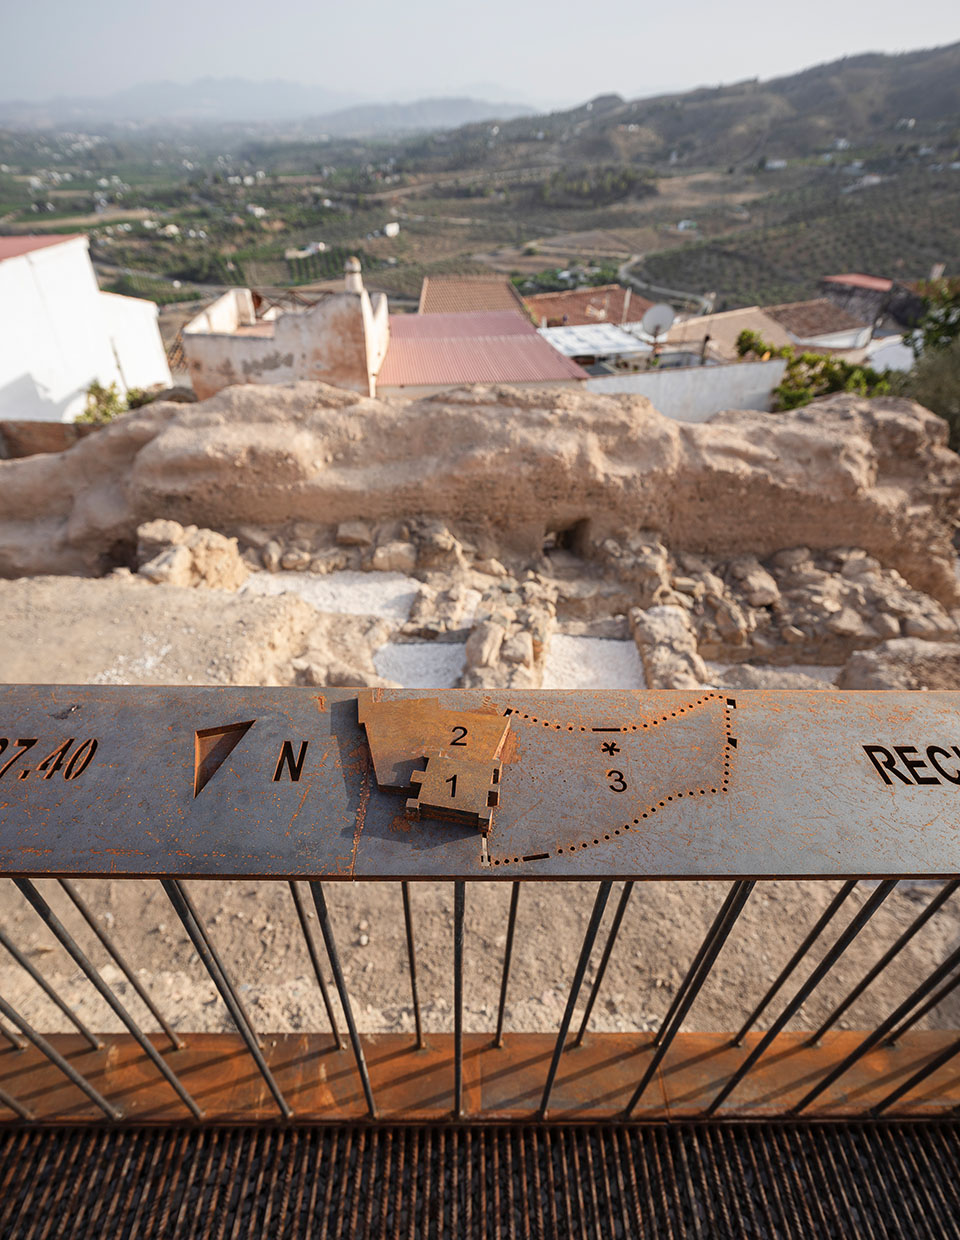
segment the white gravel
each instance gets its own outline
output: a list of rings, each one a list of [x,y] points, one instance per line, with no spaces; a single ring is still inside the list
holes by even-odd
[[[419,689],[443,689],[455,687],[464,670],[465,662],[465,647],[463,643],[386,643],[374,653],[374,665],[380,676],[398,683],[404,688]]]
[[[251,575],[242,588],[244,592],[261,595],[294,593],[321,611],[342,614],[375,616],[400,622],[406,621],[419,589],[419,581],[400,573],[345,571],[322,574],[306,572],[287,571],[275,573],[258,572]]]
[[[552,637],[546,655],[543,679],[543,689],[641,689],[645,687],[642,665],[635,643],[631,640],[621,640],[567,636],[556,634]]]

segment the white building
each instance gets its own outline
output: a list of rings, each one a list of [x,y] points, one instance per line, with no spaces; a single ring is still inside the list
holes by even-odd
[[[156,305],[150,301],[100,292],[89,256],[86,236],[0,236],[0,421],[72,421],[85,407],[87,389],[94,380],[108,387],[113,382],[124,395],[129,388],[171,383],[170,374],[158,327]]]

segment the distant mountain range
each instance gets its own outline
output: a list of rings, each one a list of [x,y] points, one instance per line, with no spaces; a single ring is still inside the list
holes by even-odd
[[[140,125],[275,124],[294,123],[307,134],[327,133],[341,137],[364,137],[384,133],[415,132],[455,127],[495,119],[506,120],[535,113],[533,108],[522,104],[489,101],[473,98],[427,98],[407,103],[371,102],[339,92],[280,80],[256,82],[238,78],[207,78],[184,84],[165,81],[147,83],[97,97],[62,97],[41,102],[0,101],[0,124],[24,128],[84,126],[132,123]]]
[[[752,160],[802,157],[830,147],[834,143],[861,146],[876,141],[887,147],[922,136],[960,143],[960,42],[948,46],[895,55],[872,53],[848,57],[767,82],[753,79],[735,84],[629,101],[616,94],[604,95],[582,106],[530,119],[516,119],[502,126],[498,140],[483,157],[492,165],[503,159],[513,164],[523,158],[521,145],[530,142],[529,153],[542,163],[651,162],[670,161],[681,165],[732,164]],[[456,160],[460,140],[475,159],[477,134],[466,129],[448,134],[437,154],[444,161]]]

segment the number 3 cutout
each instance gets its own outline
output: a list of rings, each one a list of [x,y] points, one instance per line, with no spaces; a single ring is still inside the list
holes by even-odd
[[[609,785],[610,789],[616,792],[621,792],[625,790],[627,786],[623,773],[617,770],[609,770],[606,774],[607,779],[612,781]]]

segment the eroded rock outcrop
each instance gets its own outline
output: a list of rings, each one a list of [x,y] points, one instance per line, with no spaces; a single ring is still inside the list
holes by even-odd
[[[463,536],[490,545],[477,560],[504,559],[508,551],[538,555],[547,532],[575,531],[579,543],[597,546],[624,531],[653,530],[671,552],[765,559],[787,546],[825,552],[843,537],[914,587],[952,607],[958,600],[951,539],[960,491],[960,459],[946,448],[946,424],[910,401],[836,396],[788,414],[726,413],[705,424],[679,424],[661,416],[644,398],[556,390],[472,388],[414,402],[371,400],[314,383],[275,388],[240,386],[192,406],[159,403],[130,414],[62,454],[0,462],[0,574],[92,573],[133,559],[137,526],[160,517],[232,534],[252,524],[269,530],[294,520],[340,531],[344,553],[370,553],[349,524],[377,525],[403,514],[420,523],[418,549],[418,570],[460,568]],[[658,561],[632,553],[634,584],[651,596],[648,605],[684,605],[658,593]],[[742,591],[752,609],[773,606],[768,579],[747,573]],[[721,607],[719,629],[740,630],[740,616]]]

